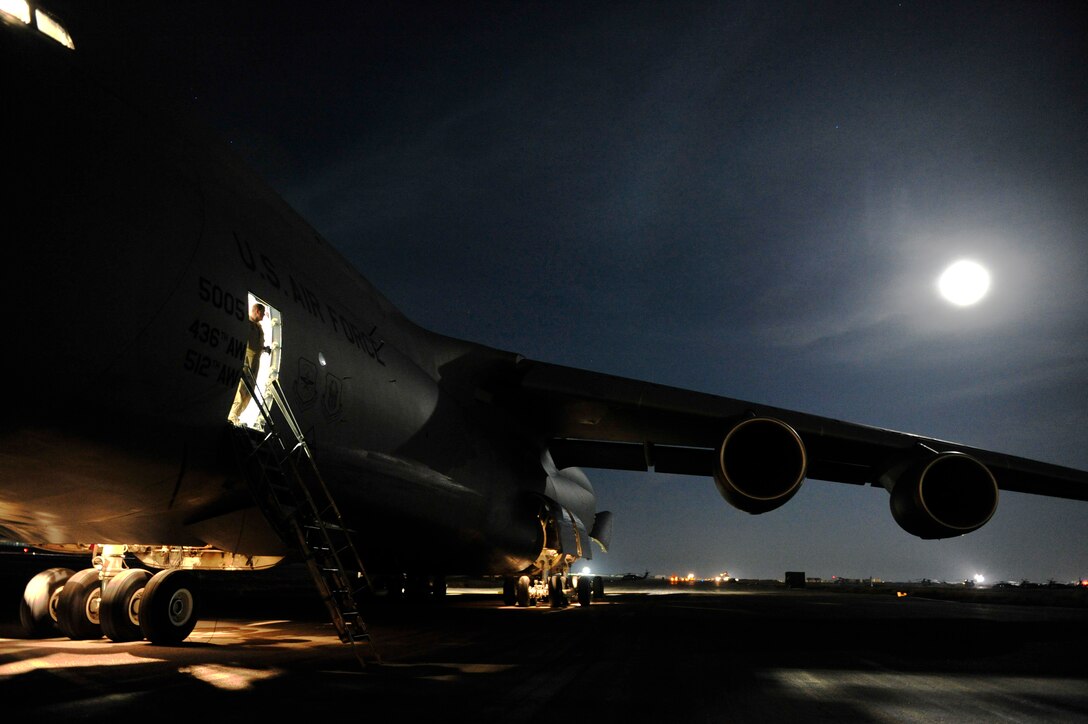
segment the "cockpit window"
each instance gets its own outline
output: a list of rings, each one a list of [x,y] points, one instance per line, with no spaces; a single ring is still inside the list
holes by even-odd
[[[74,49],[74,44],[66,29],[50,16],[39,9],[35,9],[35,17],[37,26],[39,31],[51,38],[71,49]]]
[[[31,21],[30,7],[25,0],[0,0],[0,11],[9,15],[29,25]]]
[[[36,28],[43,34],[70,49],[74,49],[74,42],[65,28],[55,19],[45,12],[37,8],[32,8],[28,0],[0,0],[0,16],[6,16],[16,19],[26,25],[31,25],[32,17]]]

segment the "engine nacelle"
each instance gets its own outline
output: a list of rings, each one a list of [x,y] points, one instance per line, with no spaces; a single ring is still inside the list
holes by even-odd
[[[935,539],[959,536],[976,530],[989,521],[996,510],[998,499],[998,488],[995,478],[987,467],[969,455],[957,452],[934,453],[893,466],[879,481],[890,493],[890,507],[896,522],[906,531],[924,539]]]
[[[714,478],[720,493],[731,505],[743,511],[754,514],[763,513],[777,508],[789,500],[801,486],[806,474],[807,458],[803,442],[795,430],[784,422],[770,418],[752,418],[741,421],[730,430],[716,452]]]

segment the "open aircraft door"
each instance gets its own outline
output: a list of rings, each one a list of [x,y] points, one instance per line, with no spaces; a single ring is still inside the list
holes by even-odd
[[[278,380],[282,358],[283,317],[280,311],[252,293],[248,293],[247,309],[252,310],[254,305],[261,304],[265,309],[264,317],[260,322],[264,335],[264,344],[271,352],[261,352],[259,356],[260,362],[256,377],[256,390],[261,394],[266,408],[272,405],[271,383]],[[238,416],[240,424],[257,429],[263,429],[263,422],[257,405],[250,402]],[[235,403],[239,399],[236,394]],[[238,389],[241,391],[241,382]]]

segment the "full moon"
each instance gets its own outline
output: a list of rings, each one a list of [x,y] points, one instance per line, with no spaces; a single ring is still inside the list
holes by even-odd
[[[976,262],[968,260],[959,260],[950,265],[940,276],[938,282],[938,288],[941,295],[948,301],[957,306],[969,306],[977,303],[986,295],[990,286],[990,274],[984,267]]]

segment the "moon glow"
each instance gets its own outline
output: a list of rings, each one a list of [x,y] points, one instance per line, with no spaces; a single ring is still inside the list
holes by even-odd
[[[990,274],[984,267],[976,262],[968,260],[959,260],[950,265],[940,276],[938,280],[938,289],[942,297],[954,305],[964,307],[978,303],[988,292],[990,285]]]

